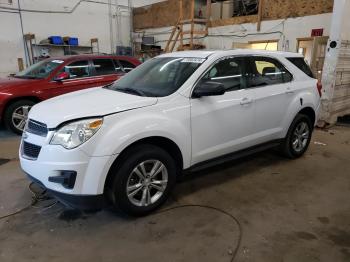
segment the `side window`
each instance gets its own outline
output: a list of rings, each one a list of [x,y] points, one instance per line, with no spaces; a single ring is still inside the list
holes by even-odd
[[[95,75],[105,75],[112,74],[116,73],[115,66],[112,60],[110,59],[94,59],[93,61],[92,59],[93,66],[95,70]]]
[[[70,75],[70,79],[80,78],[82,77],[86,77],[90,76],[89,62],[86,60],[81,60],[83,61],[79,61],[73,62],[67,65],[63,68],[63,71],[68,73]]]
[[[131,63],[125,60],[119,60],[119,61],[123,68],[126,73],[131,71],[131,70],[135,68],[135,67],[136,66]]]
[[[289,82],[292,80],[292,75],[285,69],[281,63],[274,59],[266,57],[252,57],[252,70],[250,78],[250,87],[255,87],[268,85],[279,84]]]
[[[227,91],[232,91],[242,89],[246,87],[245,74],[245,62],[243,58],[237,57],[233,57],[227,58],[221,60],[214,65],[206,74],[201,81],[210,81],[222,83]]]
[[[307,75],[310,77],[315,78],[309,66],[306,62],[303,57],[288,57],[287,59],[291,62],[302,71]]]
[[[116,72],[119,73],[124,73],[124,71],[120,63],[120,61],[116,60],[114,60],[115,68]]]

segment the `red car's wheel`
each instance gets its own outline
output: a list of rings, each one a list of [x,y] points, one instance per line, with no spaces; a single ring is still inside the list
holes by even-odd
[[[6,108],[4,118],[4,122],[7,128],[17,134],[22,134],[23,131],[25,126],[26,120],[27,120],[29,111],[34,104],[35,104],[33,101],[29,100],[20,100],[11,104]]]

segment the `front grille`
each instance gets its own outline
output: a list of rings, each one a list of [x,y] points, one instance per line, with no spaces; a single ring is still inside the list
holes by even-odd
[[[27,157],[31,159],[37,159],[39,155],[41,148],[41,146],[39,146],[23,141],[22,152],[24,157]]]
[[[47,125],[43,123],[38,122],[31,119],[29,119],[27,127],[26,132],[34,134],[41,136],[46,137],[48,133]]]

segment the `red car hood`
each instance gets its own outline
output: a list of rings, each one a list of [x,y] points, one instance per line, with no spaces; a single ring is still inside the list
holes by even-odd
[[[33,84],[37,82],[42,81],[42,79],[23,79],[11,77],[7,77],[9,78],[0,78],[0,91],[3,91],[11,89],[9,88],[25,86],[29,84]]]

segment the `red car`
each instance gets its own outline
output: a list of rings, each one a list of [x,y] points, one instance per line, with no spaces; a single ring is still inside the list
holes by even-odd
[[[34,104],[52,97],[83,89],[106,85],[116,80],[140,64],[140,61],[135,58],[122,56],[75,55],[76,56],[67,56],[47,59],[33,65],[13,76],[6,79],[0,79],[0,119],[5,125],[9,129],[18,134],[21,134],[25,124],[28,112]]]

